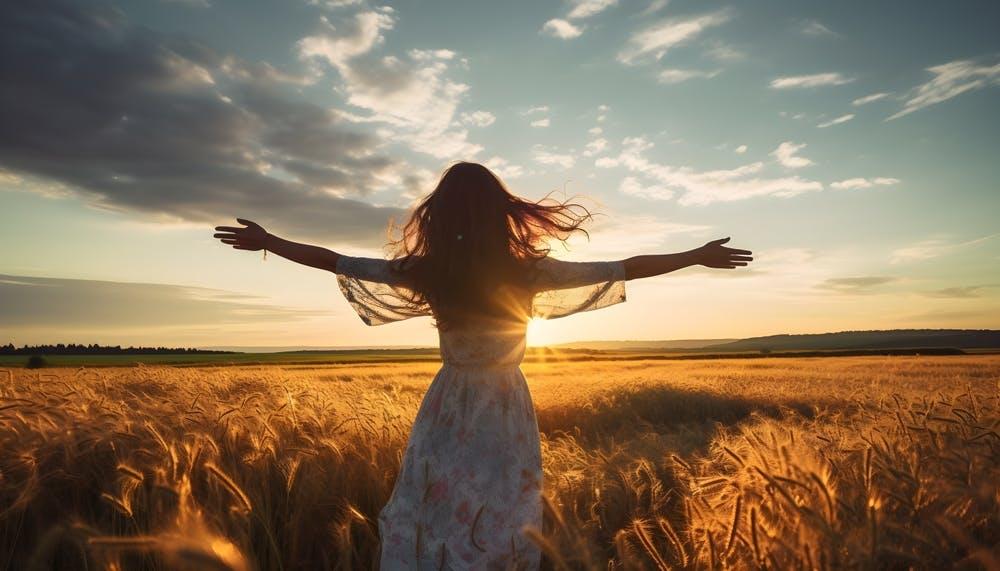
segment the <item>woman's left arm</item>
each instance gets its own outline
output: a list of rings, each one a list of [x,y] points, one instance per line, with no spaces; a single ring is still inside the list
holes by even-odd
[[[225,244],[232,245],[234,249],[256,251],[263,249],[300,264],[319,269],[335,272],[340,254],[322,247],[290,241],[268,233],[264,228],[252,221],[244,219],[237,218],[237,222],[245,226],[241,227],[220,226],[215,228],[216,232],[215,237]]]
[[[694,265],[702,265],[710,268],[733,269],[737,267],[745,266],[752,261],[752,251],[730,248],[723,245],[728,242],[730,238],[724,238],[710,242],[701,247],[686,252],[658,255],[643,255],[633,257],[623,260],[625,271],[625,279],[630,280],[655,276],[671,272]]]

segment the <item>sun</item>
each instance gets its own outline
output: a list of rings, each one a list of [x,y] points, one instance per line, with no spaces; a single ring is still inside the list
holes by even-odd
[[[551,341],[551,335],[546,323],[546,319],[532,318],[528,321],[526,335],[526,344],[530,347],[534,347],[548,345]]]

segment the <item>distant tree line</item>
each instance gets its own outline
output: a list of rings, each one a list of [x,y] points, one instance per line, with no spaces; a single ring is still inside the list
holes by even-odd
[[[101,355],[136,354],[220,354],[235,353],[232,351],[208,350],[192,348],[146,347],[142,346],[138,347],[104,346],[96,344],[52,344],[17,347],[11,343],[0,347],[0,355],[82,355],[86,354]]]

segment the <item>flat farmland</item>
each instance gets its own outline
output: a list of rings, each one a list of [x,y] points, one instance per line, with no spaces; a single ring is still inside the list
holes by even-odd
[[[1000,534],[1000,355],[652,360],[548,361],[537,355],[525,367],[543,437],[545,526],[527,533],[543,548],[546,569],[730,569],[1000,568],[996,555]],[[433,362],[376,362],[344,364],[290,364],[0,369],[0,569],[362,569],[376,565],[378,549],[377,514],[390,495],[412,420],[438,365]]]

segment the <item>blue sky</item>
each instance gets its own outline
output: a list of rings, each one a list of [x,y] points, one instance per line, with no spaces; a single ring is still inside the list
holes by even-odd
[[[698,269],[630,285],[628,304],[534,327],[535,341],[749,336],[774,333],[905,327],[994,327],[1000,324],[1000,194],[996,180],[1000,43],[994,33],[1000,10],[993,2],[623,2],[438,2],[153,0],[105,3],[24,0],[6,5],[0,139],[0,336],[19,344],[58,341],[211,345],[349,345],[434,343],[429,319],[367,329],[340,298],[333,276],[213,245],[210,228],[235,216],[252,218],[287,238],[321,243],[349,254],[379,255],[389,217],[399,219],[453,159],[478,160],[496,169],[513,191],[529,197],[581,195],[600,214],[589,242],[574,241],[565,257],[612,260],[636,254],[685,250],[722,235],[758,254],[755,268],[719,274]]]

